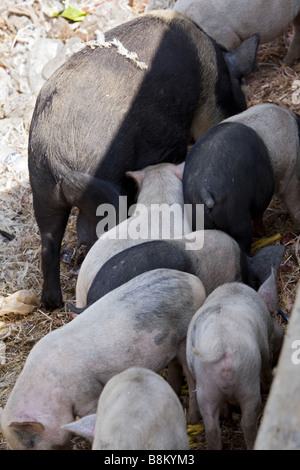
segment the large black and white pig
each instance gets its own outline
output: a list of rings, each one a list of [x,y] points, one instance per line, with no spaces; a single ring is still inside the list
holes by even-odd
[[[105,386],[100,396],[96,414],[87,416],[62,427],[93,441],[92,450],[98,450],[189,450],[189,443],[186,430],[186,419],[180,400],[164,378],[151,370],[139,367],[132,367],[111,378]]]
[[[257,292],[244,284],[240,283],[228,283],[221,286],[208,296],[202,307],[196,312],[189,326],[187,337],[187,359],[189,368],[196,380],[196,391],[199,408],[204,424],[208,449],[218,450],[222,448],[220,426],[219,419],[227,405],[238,404],[242,412],[241,425],[248,450],[252,449],[254,444],[258,425],[258,417],[261,410],[261,386],[264,393],[268,392],[272,379],[272,367],[278,359],[283,339],[283,332],[276,319],[272,317],[270,311],[277,310],[277,298],[274,271]]]
[[[17,450],[59,449],[68,447],[70,440],[70,432],[60,427],[73,421],[77,416],[82,417],[96,412],[99,397],[104,386],[110,378],[128,368],[136,366],[159,372],[176,358],[185,370],[189,384],[190,396],[189,417],[198,411],[194,393],[195,385],[186,365],[186,335],[190,319],[205,301],[205,291],[200,280],[192,275],[173,270],[158,269],[140,275],[116,289],[102,298],[74,320],[44,336],[31,350],[24,367],[0,416],[1,429],[10,448]]]
[[[174,6],[174,9],[186,15],[194,21],[209,35],[225,48],[230,50],[238,46],[241,42],[255,33],[259,33],[260,37],[260,43],[266,43],[272,41],[285,32],[289,25],[293,24],[293,36],[284,60],[287,66],[300,57],[300,0],[251,0],[251,2],[247,0],[177,0]]]
[[[79,208],[77,227],[79,241],[91,246],[96,240],[96,209],[102,202],[117,205],[117,194],[128,195],[131,203],[135,193],[135,183],[125,176],[126,171],[139,169],[160,162],[179,162],[184,160],[190,136],[196,139],[209,128],[225,118],[246,109],[246,101],[240,86],[240,79],[251,72],[254,65],[258,41],[257,34],[244,42],[229,54],[207,36],[193,21],[177,12],[169,10],[158,10],[121,25],[107,32],[103,42],[93,43],[76,53],[51,76],[42,88],[37,99],[29,134],[29,169],[34,209],[42,240],[42,267],[44,282],[42,294],[42,304],[49,309],[60,307],[62,303],[59,276],[59,258],[61,242],[72,205]]]
[[[274,176],[268,150],[261,137],[253,129],[237,121],[233,122],[222,122],[205,133],[194,145],[188,154],[185,162],[183,176],[183,191],[185,204],[192,204],[193,208],[191,224],[195,231],[195,209],[197,204],[204,204],[204,228],[209,229],[219,229],[231,235],[239,244],[244,253],[250,253],[252,238],[252,220],[260,218],[268,206],[274,193]]]

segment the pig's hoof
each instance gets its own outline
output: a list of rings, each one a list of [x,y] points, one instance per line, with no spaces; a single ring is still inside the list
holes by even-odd
[[[199,411],[197,410],[190,410],[188,414],[188,424],[190,425],[194,425],[198,424],[201,418],[201,415]]]
[[[64,305],[63,301],[61,296],[54,297],[43,294],[41,300],[41,306],[47,310],[51,311],[62,308]]]

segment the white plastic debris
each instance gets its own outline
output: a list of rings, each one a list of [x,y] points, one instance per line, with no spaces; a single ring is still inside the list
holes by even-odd
[[[79,29],[76,31],[92,31],[92,28],[97,29],[103,32],[107,31],[110,29],[138,16],[137,12],[128,5],[128,0],[111,0],[107,1],[101,2],[92,15],[87,15],[81,23]]]
[[[292,96],[292,102],[295,106],[296,105],[300,104],[300,80],[296,79],[298,80],[294,80],[291,87],[293,91]]]
[[[62,10],[66,7],[62,4],[62,2],[58,0],[38,0],[42,11],[44,13],[48,16],[51,17],[57,12]]]
[[[14,151],[18,152],[21,154],[27,154],[27,144],[28,136],[27,131],[24,127],[23,119],[20,117],[13,117],[0,120],[0,144],[10,149],[10,153]]]
[[[33,43],[28,54],[27,59],[27,72],[29,83],[30,88],[33,93],[37,93],[45,82],[47,80],[42,75],[42,71],[45,65],[50,61],[57,56],[58,53],[62,50],[64,46],[63,42],[59,39],[55,39],[40,37]]]
[[[55,70],[65,62],[68,57],[79,50],[85,43],[80,37],[75,36],[66,40],[65,44],[55,56],[44,65],[41,71],[41,79],[45,80],[49,78],[53,74]]]
[[[29,127],[38,92],[44,83],[58,67],[74,53],[87,43],[100,42],[105,43],[105,32],[110,29],[141,14],[142,10],[149,11],[155,9],[172,7],[175,0],[69,0],[63,2],[58,0],[0,0],[0,171],[5,177],[6,190],[11,187],[13,179],[11,176],[15,173],[18,180],[28,182],[27,153]],[[88,12],[81,22],[72,22],[60,17],[52,17],[58,12],[70,6]],[[146,67],[132,51],[128,51],[120,44],[110,43],[110,47],[117,47],[119,52],[128,60],[133,60],[139,67]]]
[[[0,68],[0,106],[4,107],[3,106],[6,101],[13,92],[13,87],[11,79],[8,73],[4,68]],[[1,114],[1,109],[0,112]]]
[[[28,171],[28,163],[27,158],[23,155],[17,152],[10,152],[10,153],[6,155],[4,159],[4,163],[8,169],[10,169],[18,173],[27,173]]]

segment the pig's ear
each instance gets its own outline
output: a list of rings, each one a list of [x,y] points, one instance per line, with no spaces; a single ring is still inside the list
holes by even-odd
[[[136,183],[139,191],[141,190],[142,184],[144,180],[146,174],[145,171],[141,170],[136,170],[138,171],[128,171],[124,174],[128,177],[133,178]]]
[[[92,441],[94,437],[94,433],[96,420],[96,414],[91,414],[71,423],[61,426],[62,428],[70,431],[71,432],[88,439]]]
[[[185,162],[183,162],[180,164],[175,166],[174,172],[176,177],[182,181],[184,169]]]
[[[225,52],[224,55],[227,65],[230,71],[233,76],[239,79],[250,74],[253,70],[255,65],[257,51],[260,39],[259,34],[254,34],[254,35],[245,40],[231,52]]]
[[[272,267],[275,271],[275,276],[278,271],[285,249],[285,245],[270,245],[272,246],[263,247],[251,257],[247,257],[247,261],[249,276],[249,285],[256,290],[263,284],[270,275]]]
[[[273,313],[277,311],[278,309],[278,294],[276,282],[275,271],[273,267],[270,275],[266,280],[260,287],[258,291],[258,292],[262,298],[265,302],[270,312]]]
[[[21,422],[13,422],[8,426],[10,427],[17,431],[24,431],[36,434],[41,434],[45,429],[43,425],[39,422],[31,421],[25,421]]]
[[[1,423],[1,417],[3,410],[3,408],[0,408],[0,432],[2,432]]]

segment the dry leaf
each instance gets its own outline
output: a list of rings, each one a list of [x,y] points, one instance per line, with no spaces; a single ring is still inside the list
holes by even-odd
[[[13,314],[19,314],[26,315],[32,312],[39,304],[39,300],[35,294],[28,290],[20,290],[9,296],[2,299],[0,306],[0,315]]]

